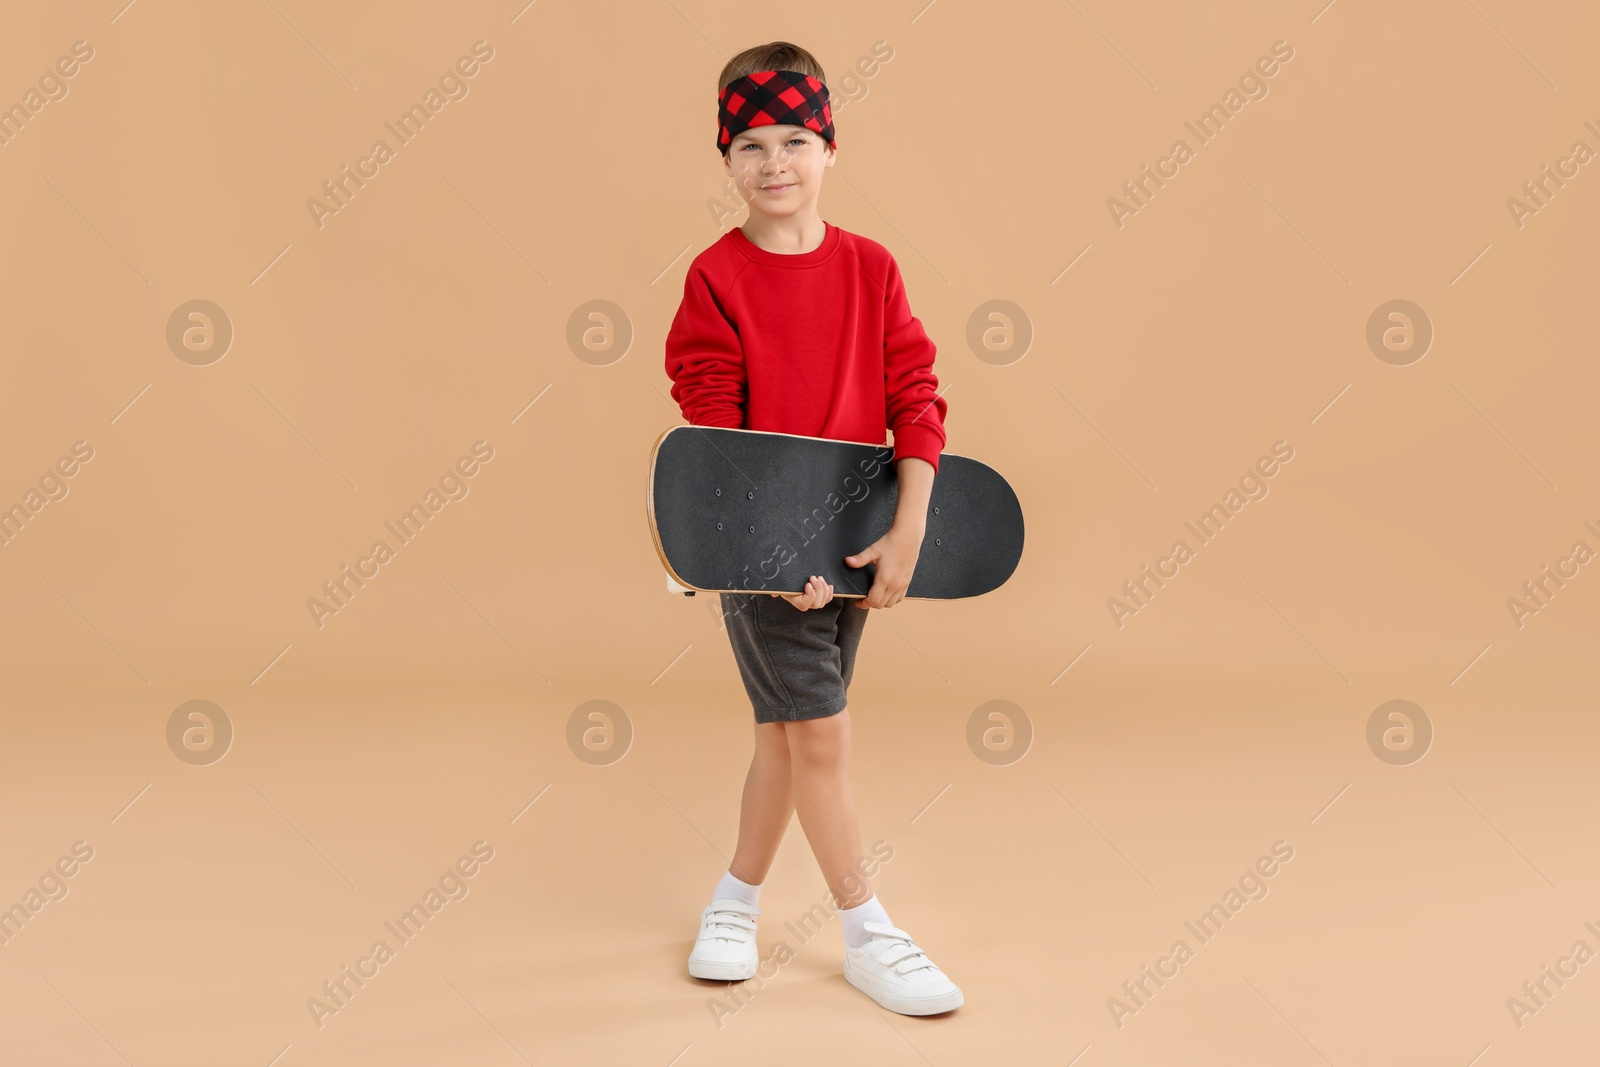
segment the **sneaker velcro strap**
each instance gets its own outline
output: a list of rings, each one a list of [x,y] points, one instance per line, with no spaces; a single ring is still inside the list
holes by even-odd
[[[723,914],[715,913],[707,919],[707,926],[714,928],[721,927],[738,928],[750,931],[755,931],[757,927],[755,922],[749,919]]]
[[[892,967],[901,973],[905,973],[930,964],[924,952],[913,944],[905,943],[898,943],[883,952],[880,962]],[[917,960],[909,967],[899,967],[900,963]]]

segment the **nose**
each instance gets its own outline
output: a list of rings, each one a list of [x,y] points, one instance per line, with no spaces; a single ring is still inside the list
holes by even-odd
[[[782,144],[765,154],[762,163],[763,168],[770,171],[780,168],[794,157],[794,150],[786,144]]]

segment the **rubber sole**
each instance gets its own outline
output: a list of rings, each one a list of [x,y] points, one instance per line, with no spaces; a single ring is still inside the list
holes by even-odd
[[[740,981],[747,980],[755,976],[759,960],[754,960],[747,962],[725,962],[703,961],[691,959],[688,965],[690,975],[697,978],[728,981]]]
[[[882,1006],[896,1013],[913,1016],[939,1014],[962,1006],[964,1002],[962,991],[958,988],[936,997],[918,998],[902,998],[886,994],[881,997],[857,979],[850,969],[845,969],[844,976],[849,983]]]

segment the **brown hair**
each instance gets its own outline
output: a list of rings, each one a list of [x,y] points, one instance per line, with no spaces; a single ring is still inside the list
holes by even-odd
[[[727,61],[719,77],[718,93],[734,81],[751,73],[766,70],[787,70],[814,77],[826,85],[827,80],[822,67],[808,51],[789,42],[777,41],[748,48]]]

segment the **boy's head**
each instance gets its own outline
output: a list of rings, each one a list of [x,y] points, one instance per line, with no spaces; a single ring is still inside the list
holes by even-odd
[[[747,49],[729,60],[719,78],[719,149],[724,155],[725,169],[753,211],[772,216],[785,216],[815,210],[824,169],[834,165],[836,153],[826,79],[821,66],[805,49],[781,40]],[[789,123],[778,122],[775,116],[791,119]],[[762,77],[765,72],[779,72],[773,77]]]

